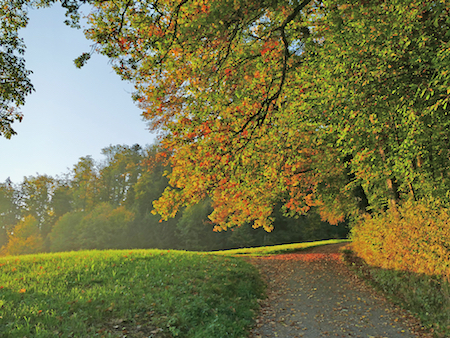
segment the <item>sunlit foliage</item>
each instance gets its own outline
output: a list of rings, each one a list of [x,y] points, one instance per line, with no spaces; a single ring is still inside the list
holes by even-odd
[[[435,201],[422,201],[417,203],[409,202],[400,207],[397,212],[382,213],[376,216],[368,216],[352,229],[352,246],[356,253],[366,260],[369,264],[387,269],[407,271],[421,274],[441,276],[450,283],[450,213],[449,208]]]
[[[3,255],[8,255],[31,254],[42,252],[44,251],[44,242],[39,230],[38,225],[38,221],[32,216],[27,216],[21,221],[12,229],[8,235],[8,240],[7,245],[2,248],[1,253]]]
[[[449,3],[437,1],[309,1],[141,1],[98,2],[89,18],[91,24],[86,36],[96,42],[96,49],[110,58],[117,72],[136,86],[135,96],[152,128],[163,131],[163,142],[172,166],[169,176],[171,186],[154,205],[164,219],[174,216],[182,207],[196,204],[207,196],[211,198],[214,210],[210,216],[220,230],[248,223],[272,230],[271,214],[277,202],[283,200],[283,210],[290,215],[302,214],[313,206],[318,207],[323,218],[334,223],[369,212],[377,212],[411,198],[416,199],[432,195],[445,200],[449,182],[448,85]]]

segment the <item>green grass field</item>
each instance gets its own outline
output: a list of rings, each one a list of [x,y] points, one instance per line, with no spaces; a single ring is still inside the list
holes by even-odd
[[[291,252],[313,246],[335,243],[335,240],[258,248],[222,251],[206,253],[177,251],[145,250],[87,251],[7,257],[0,257],[0,337],[34,338],[47,337],[246,337],[258,310],[258,300],[264,297],[264,286],[256,269],[244,260],[236,256],[252,256]]]
[[[327,240],[308,242],[288,244],[268,246],[252,248],[233,249],[233,250],[216,251],[211,252],[218,255],[235,256],[263,256],[281,254],[285,254],[303,250],[305,249],[323,245],[340,243],[343,242],[350,242],[346,239],[335,239],[331,240]]]
[[[30,256],[9,257],[0,259],[0,337],[122,337],[126,336],[139,337],[244,337],[258,308],[257,300],[263,296],[263,286],[256,271],[252,266],[237,258],[184,252],[148,250],[122,251],[92,251]]]

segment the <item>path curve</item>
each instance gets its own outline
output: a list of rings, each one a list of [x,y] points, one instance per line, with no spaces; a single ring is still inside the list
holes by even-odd
[[[260,315],[256,321],[256,326],[250,334],[250,338],[270,337],[285,338],[357,337],[366,338],[403,338],[430,337],[432,336],[422,331],[419,323],[405,311],[397,308],[352,273],[342,261],[339,250],[343,243],[317,247],[301,251],[297,253],[255,258],[250,259],[251,263],[258,267],[268,286],[268,299],[263,301]]]

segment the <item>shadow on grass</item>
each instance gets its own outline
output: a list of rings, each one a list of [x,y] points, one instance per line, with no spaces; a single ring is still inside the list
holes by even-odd
[[[351,269],[377,289],[383,292],[390,300],[406,309],[416,316],[427,329],[434,333],[434,336],[439,338],[450,337],[450,283],[439,276],[431,276],[404,271],[383,269],[378,267],[370,266],[362,259],[356,256],[352,250],[343,250],[343,256],[345,261]]]
[[[48,255],[11,258],[0,266],[0,337],[16,338],[31,337],[35,338],[64,337],[150,337],[159,338],[177,336],[202,338],[217,337],[243,337],[253,323],[254,312],[258,309],[258,301],[263,295],[264,285],[254,267],[240,259],[182,252],[153,250],[137,250],[133,252],[128,251],[105,251],[77,252],[59,255]]]
[[[0,337],[9,337],[13,338],[30,337],[40,338],[55,337],[99,336],[120,337],[126,332],[134,337],[145,337],[158,333],[152,337],[165,337],[157,326],[152,324],[152,316],[153,312],[151,306],[135,308],[133,317],[116,314],[115,304],[111,302],[109,295],[95,294],[90,298],[83,298],[82,295],[90,289],[100,289],[107,284],[106,281],[92,279],[90,283],[76,282],[76,274],[71,273],[63,277],[66,281],[67,294],[63,292],[55,292],[54,296],[46,292],[37,292],[31,285],[29,289],[22,289],[18,292],[4,286],[0,293]],[[50,278],[46,283],[52,283]]]

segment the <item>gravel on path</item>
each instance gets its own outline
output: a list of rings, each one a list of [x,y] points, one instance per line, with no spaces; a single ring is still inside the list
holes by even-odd
[[[317,247],[291,254],[252,258],[250,262],[259,268],[268,286],[268,298],[261,303],[262,310],[256,321],[256,326],[250,334],[250,338],[270,337],[285,338],[293,337],[298,338],[344,337],[373,338],[401,338],[432,337],[421,329],[420,323],[405,311],[393,305],[352,273],[342,260],[339,248],[346,243]]]

